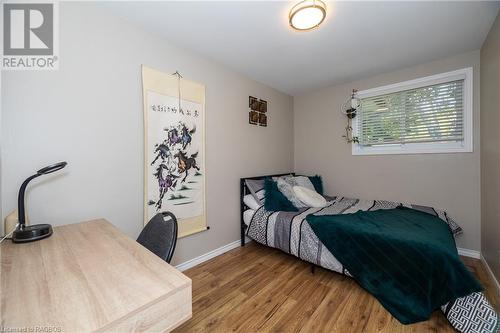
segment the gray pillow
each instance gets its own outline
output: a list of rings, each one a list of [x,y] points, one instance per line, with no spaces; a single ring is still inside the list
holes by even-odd
[[[264,186],[264,179],[252,180],[254,179],[248,179],[244,181],[246,182],[245,183],[250,192],[257,202],[261,205],[264,203],[264,193],[265,195]]]

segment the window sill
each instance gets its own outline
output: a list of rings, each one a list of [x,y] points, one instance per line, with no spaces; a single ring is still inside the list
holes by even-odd
[[[352,155],[389,155],[396,154],[394,155],[409,154],[432,154],[455,153],[472,153],[473,149],[472,144],[468,145],[462,144],[448,144],[445,143],[441,144],[415,144],[399,145],[368,147],[364,147],[357,144],[352,144]]]

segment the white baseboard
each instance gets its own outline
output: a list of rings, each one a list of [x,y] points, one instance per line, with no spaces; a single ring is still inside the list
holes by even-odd
[[[193,267],[211,259],[233,249],[237,248],[241,245],[241,241],[237,240],[228,244],[211,251],[202,255],[182,263],[176,266],[177,270],[183,271]],[[248,240],[245,242],[248,243]]]
[[[240,240],[237,240],[197,257],[182,263],[176,266],[177,270],[183,271],[193,267],[211,259],[240,246]],[[486,263],[482,257],[479,251],[461,248],[457,248],[459,255],[473,258],[477,259],[481,259],[485,263]],[[486,264],[486,266],[492,276],[492,272]],[[246,244],[251,240],[246,237]],[[496,282],[498,288],[498,281],[494,280]]]
[[[481,258],[481,255],[479,251],[467,249],[461,248],[457,248],[458,252],[459,255],[472,258],[479,259]]]
[[[497,293],[497,295],[500,295],[500,286],[499,282],[496,278],[484,257],[481,254],[480,259],[481,261],[486,269],[486,270],[490,277],[493,281],[495,285]]]

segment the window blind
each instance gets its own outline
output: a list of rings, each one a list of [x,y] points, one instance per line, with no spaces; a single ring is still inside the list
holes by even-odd
[[[365,146],[413,143],[464,141],[464,108],[463,101],[464,79],[376,96],[361,99],[361,108],[358,114],[358,134],[359,144]]]

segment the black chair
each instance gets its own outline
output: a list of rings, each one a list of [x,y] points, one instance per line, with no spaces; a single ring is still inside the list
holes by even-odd
[[[177,218],[170,212],[163,212],[155,215],[142,230],[136,241],[164,260],[168,263],[170,263],[175,249],[178,233]]]

